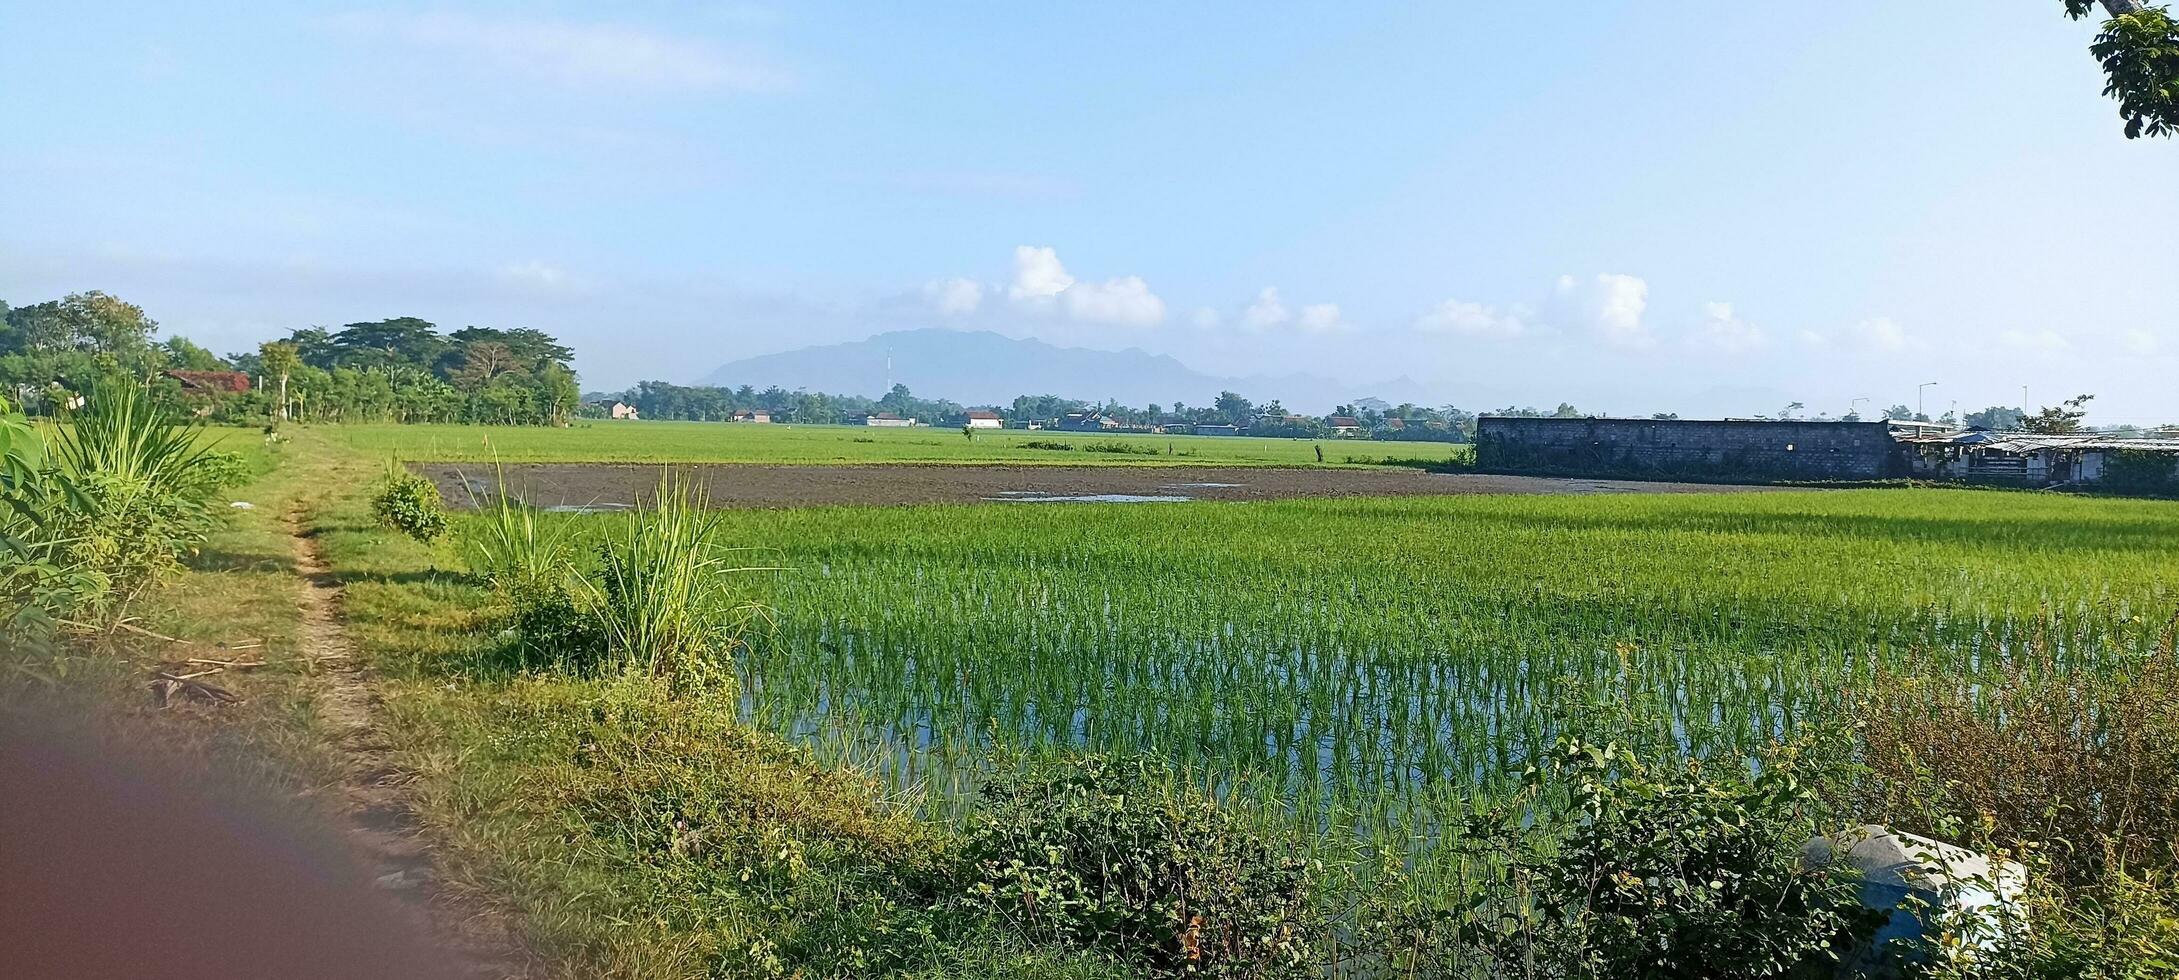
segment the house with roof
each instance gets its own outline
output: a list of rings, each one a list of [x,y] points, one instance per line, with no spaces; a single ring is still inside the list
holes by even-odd
[[[186,394],[220,394],[245,393],[253,389],[250,376],[240,371],[222,370],[201,371],[197,370],[169,370],[162,373],[164,377],[177,381]]]
[[[965,428],[980,429],[995,429],[1004,428],[1005,420],[995,412],[981,409],[973,409],[966,412],[963,417],[963,424]]]
[[[1363,435],[1366,431],[1359,419],[1347,416],[1330,416],[1325,419],[1325,424],[1334,434],[1342,437]]]
[[[760,409],[754,410],[737,410],[730,417],[730,421],[740,423],[770,424],[773,420],[769,411]]]

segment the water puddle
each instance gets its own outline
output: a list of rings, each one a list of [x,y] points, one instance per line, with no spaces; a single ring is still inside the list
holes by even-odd
[[[1181,495],[1106,494],[1083,494],[1077,495],[1051,494],[1034,491],[1003,491],[1000,496],[984,497],[985,501],[1004,502],[1076,502],[1099,503],[1151,503],[1192,501],[1192,497]]]
[[[1228,489],[1245,487],[1247,484],[1211,482],[1192,482],[1163,485],[1161,489],[1175,490],[1190,489]]]

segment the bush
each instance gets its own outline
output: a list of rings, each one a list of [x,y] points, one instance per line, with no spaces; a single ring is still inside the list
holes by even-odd
[[[1528,772],[1528,792],[1493,825],[1473,829],[1480,839],[1507,842],[1508,878],[1485,901],[1489,906],[1465,924],[1468,941],[1514,975],[1566,977],[1721,978],[1782,977],[1827,968],[1856,932],[1874,925],[1857,901],[1853,884],[1802,864],[1802,847],[1820,831],[1816,793],[1798,778],[1790,752],[1772,759],[1758,776],[1712,774],[1692,759],[1668,767],[1646,764],[1618,747],[1568,740],[1555,747],[1549,765]]]
[[[1035,450],[1060,451],[1073,451],[1077,448],[1073,444],[1064,442],[1044,440],[1029,440],[1021,444],[1021,448]]]
[[[1143,760],[1092,757],[1004,776],[983,789],[984,807],[973,816],[963,851],[969,901],[1034,941],[1063,941],[1106,951],[1160,976],[1299,977],[1316,975],[1309,956],[1326,929],[1309,904],[1315,869],[1295,856],[1296,844],[1253,832],[1216,802],[1177,783],[1170,774]]]
[[[442,537],[449,529],[449,522],[440,493],[433,482],[417,474],[397,470],[389,473],[388,482],[372,500],[374,513],[381,524],[404,533],[417,541],[428,544]]]
[[[1086,452],[1112,454],[1158,456],[1163,452],[1155,445],[1137,444],[1114,440],[1116,441],[1094,442],[1085,445],[1081,448]]]
[[[104,380],[89,389],[85,406],[60,433],[50,459],[34,479],[10,492],[23,527],[35,529],[35,541],[20,551],[46,580],[47,602],[56,615],[84,608],[116,620],[139,593],[179,565],[182,554],[200,545],[221,520],[210,503],[222,491],[247,477],[247,468],[238,457],[209,451],[190,422],[141,386],[122,380]]]

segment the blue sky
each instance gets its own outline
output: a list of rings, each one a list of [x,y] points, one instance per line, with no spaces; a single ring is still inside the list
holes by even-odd
[[[921,325],[989,329],[1076,345],[1161,351],[1215,374],[1313,372],[1349,380],[1360,396],[1403,376],[1437,401],[1484,409],[1516,400],[1621,412],[1766,413],[1793,399],[1837,413],[1859,398],[1911,404],[1926,380],[1931,412],[2095,392],[2102,422],[2179,420],[2179,291],[2169,231],[2179,217],[2179,144],[2124,140],[2087,45],[2093,26],[2065,20],[2056,0],[1954,6],[1847,0],[1815,4],[1451,4],[1133,4],[97,5],[0,1],[8,67],[0,84],[0,298],[19,303],[99,287],[143,304],[168,327],[224,351],[300,326],[413,314],[448,325],[540,326],[577,346],[587,388],[696,377],[728,359]]]

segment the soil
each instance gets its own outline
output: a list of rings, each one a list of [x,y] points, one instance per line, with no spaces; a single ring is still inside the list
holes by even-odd
[[[1771,487],[1474,474],[1444,474],[1402,469],[1370,470],[1226,467],[1141,467],[872,464],[866,465],[701,464],[672,466],[671,471],[699,486],[711,506],[722,508],[779,508],[818,505],[894,505],[1032,501],[1077,498],[1238,501],[1302,498],[1501,494],[1708,493],[1778,489]],[[668,468],[657,464],[511,464],[502,468],[510,488],[519,498],[539,507],[607,510],[624,508],[646,500]],[[424,462],[412,468],[435,481],[449,505],[466,508],[491,495],[494,475],[490,466]]]
[[[302,583],[300,644],[321,683],[316,696],[320,715],[338,741],[344,772],[335,807],[346,819],[345,833],[376,887],[395,896],[402,911],[420,933],[434,938],[445,966],[466,980],[499,980],[524,976],[523,959],[502,918],[485,911],[465,908],[438,890],[431,857],[410,806],[410,777],[395,764],[390,743],[375,721],[381,704],[369,673],[358,660],[341,623],[342,585],[324,559],[317,542],[303,529],[300,513],[286,518]]]

